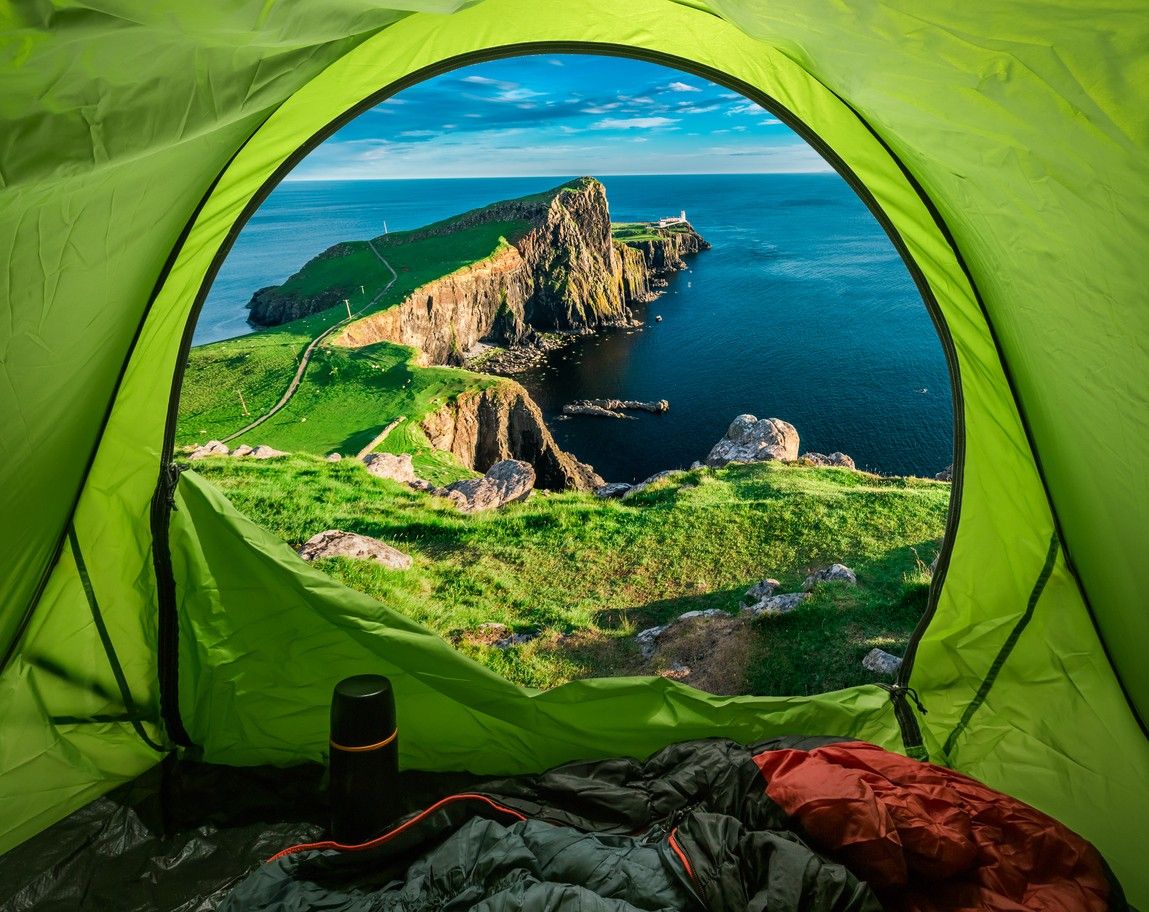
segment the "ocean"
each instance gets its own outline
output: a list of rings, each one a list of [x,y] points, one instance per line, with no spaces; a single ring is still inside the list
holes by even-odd
[[[863,468],[885,474],[933,475],[952,461],[952,407],[946,358],[920,295],[889,239],[851,189],[835,174],[603,176],[613,221],[646,221],[685,210],[691,223],[713,248],[688,259],[689,270],[674,274],[664,295],[639,310],[646,320],[644,328],[607,330],[549,354],[538,368],[517,377],[538,401],[558,442],[610,481],[635,482],[665,468],[682,468],[703,459],[738,413],[789,420],[799,431],[802,451],[846,452]],[[337,242],[413,228],[492,202],[549,189],[568,177],[435,180],[287,182],[276,189],[243,230],[210,291],[195,332],[196,345],[249,332],[244,306],[256,289],[283,281],[313,256]],[[635,421],[559,417],[562,405],[577,398],[668,399],[671,409],[664,415],[637,413]]]

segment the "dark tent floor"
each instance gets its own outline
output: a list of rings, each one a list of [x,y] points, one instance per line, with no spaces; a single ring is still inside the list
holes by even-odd
[[[401,773],[395,785],[403,824],[358,847],[324,844],[328,812],[324,767],[315,764],[283,769],[222,767],[173,758],[97,800],[0,858],[0,910],[7,912],[108,910],[174,912],[281,909],[382,910],[470,908],[469,889],[495,909],[719,910],[753,908],[834,912],[956,912],[1017,910],[1122,912],[1130,907],[1101,857],[1088,843],[1048,817],[961,774],[859,742],[820,738],[784,738],[749,747],[716,738],[672,745],[645,761],[619,759],[567,764],[540,775],[481,780],[466,774]]]

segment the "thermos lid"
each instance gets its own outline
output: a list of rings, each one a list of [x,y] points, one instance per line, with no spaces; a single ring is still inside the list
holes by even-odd
[[[391,683],[386,676],[371,674],[364,674],[349,677],[339,682],[334,689],[331,707],[331,740],[333,744],[348,747],[364,747],[377,744],[391,737],[396,729],[395,703]]]

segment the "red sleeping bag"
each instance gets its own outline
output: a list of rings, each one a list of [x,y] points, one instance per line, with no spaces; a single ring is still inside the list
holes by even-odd
[[[999,793],[955,771],[908,758],[862,742],[846,742],[808,750],[771,750],[754,758],[767,783],[766,793],[796,820],[814,847],[841,861],[875,888],[887,909],[928,912],[1106,912],[1111,887],[1098,852],[1063,825],[1022,802]]]

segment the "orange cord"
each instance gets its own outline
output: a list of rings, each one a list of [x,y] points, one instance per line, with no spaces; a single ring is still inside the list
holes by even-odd
[[[330,740],[330,746],[335,749],[346,752],[366,752],[375,750],[386,746],[391,743],[397,738],[398,730],[396,729],[385,739],[375,744],[360,746],[345,746]]]

